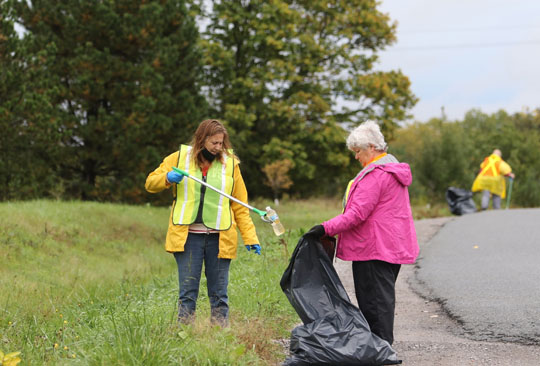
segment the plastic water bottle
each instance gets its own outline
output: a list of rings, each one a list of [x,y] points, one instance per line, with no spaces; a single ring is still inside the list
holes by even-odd
[[[265,208],[267,212],[267,216],[272,222],[272,227],[274,231],[274,233],[278,236],[282,235],[285,231],[285,230],[279,219],[279,218],[275,210],[271,209],[269,206]]]

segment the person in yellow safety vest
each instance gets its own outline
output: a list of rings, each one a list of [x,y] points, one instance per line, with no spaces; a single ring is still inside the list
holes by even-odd
[[[147,192],[154,193],[172,187],[174,199],[170,216],[165,246],[166,250],[174,255],[177,263],[179,279],[179,296],[178,321],[184,323],[191,322],[194,318],[203,263],[204,263],[212,321],[223,326],[227,326],[229,310],[228,299],[228,284],[230,263],[237,253],[237,227],[248,250],[260,255],[261,249],[254,225],[247,208],[210,189],[205,186],[174,171],[171,167],[175,166],[240,200],[247,203],[247,191],[240,171],[238,158],[233,152],[227,131],[223,124],[214,118],[202,121],[194,134],[190,145],[181,145],[179,150],[166,157],[158,168],[148,175],[145,186]]]
[[[500,209],[501,205],[501,199],[506,198],[506,186],[504,176],[509,176],[512,180],[515,177],[510,166],[506,162],[502,160],[502,154],[499,149],[495,149],[492,154],[484,159],[480,166],[481,169],[473,183],[472,190],[474,192],[482,191],[481,206],[481,210],[485,210],[489,207],[490,196],[492,196],[492,203],[493,209]]]

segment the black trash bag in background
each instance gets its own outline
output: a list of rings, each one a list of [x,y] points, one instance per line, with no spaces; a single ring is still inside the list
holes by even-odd
[[[457,215],[462,215],[476,212],[476,206],[473,200],[473,194],[471,191],[459,188],[453,187],[449,187],[446,192],[446,199],[450,209],[451,213]]]
[[[290,355],[284,362],[284,366],[323,365],[393,365],[402,363],[388,342],[371,333],[369,326],[360,310],[352,304],[328,256],[321,243],[311,235],[306,234],[300,240],[282,277],[280,284],[282,289],[304,324],[293,329],[291,337]]]

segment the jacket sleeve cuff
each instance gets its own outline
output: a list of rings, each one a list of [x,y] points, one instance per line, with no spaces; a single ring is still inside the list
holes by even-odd
[[[334,233],[330,230],[330,224],[329,226],[328,222],[323,222],[322,225],[324,228],[325,232],[327,236],[333,236],[336,234]]]

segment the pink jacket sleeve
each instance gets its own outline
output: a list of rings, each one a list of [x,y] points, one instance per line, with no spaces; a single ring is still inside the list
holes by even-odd
[[[359,182],[353,183],[346,206],[345,212],[323,223],[324,228],[327,235],[333,236],[357,226],[368,218],[379,201],[380,197],[381,185],[385,183],[380,181],[381,175],[385,176],[378,171],[373,171],[368,174]]]

